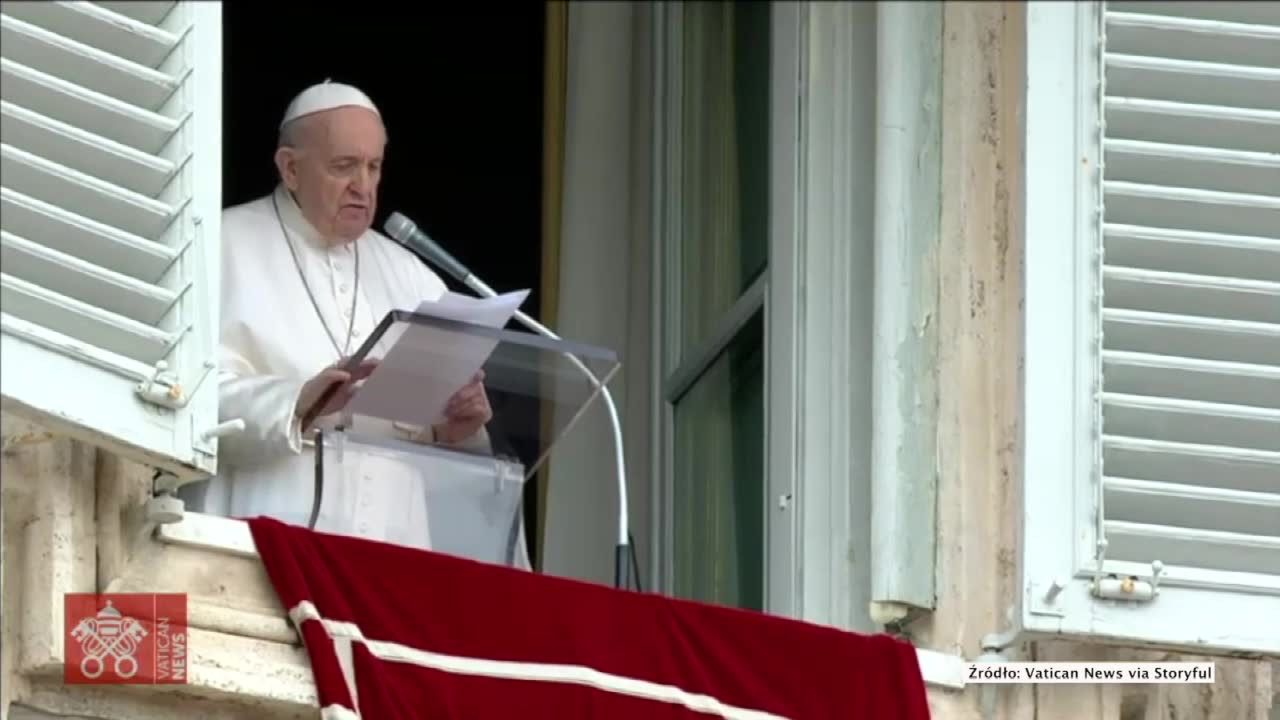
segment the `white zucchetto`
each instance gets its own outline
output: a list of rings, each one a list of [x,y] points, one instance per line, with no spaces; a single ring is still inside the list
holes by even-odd
[[[322,83],[312,85],[301,92],[290,103],[281,122],[281,127],[293,120],[308,115],[341,107],[352,106],[365,108],[380,116],[378,109],[364,92],[350,85],[332,82],[327,79]]]

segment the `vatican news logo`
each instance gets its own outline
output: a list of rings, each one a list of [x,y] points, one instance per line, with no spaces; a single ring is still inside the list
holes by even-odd
[[[188,659],[187,598],[186,594],[103,594],[86,593],[65,595],[65,646],[64,681],[69,684],[183,684],[187,682]]]

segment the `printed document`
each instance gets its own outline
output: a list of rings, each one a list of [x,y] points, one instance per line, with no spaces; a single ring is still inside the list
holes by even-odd
[[[497,346],[498,339],[470,334],[465,329],[437,327],[407,322],[395,323],[387,332],[379,346],[389,349],[381,355],[380,364],[364,382],[347,408],[352,414],[380,418],[421,427],[445,421],[443,411],[451,397],[474,378]],[[479,298],[448,292],[438,300],[421,303],[415,311],[420,314],[492,328],[504,328],[528,295],[530,290],[521,290],[489,298]]]

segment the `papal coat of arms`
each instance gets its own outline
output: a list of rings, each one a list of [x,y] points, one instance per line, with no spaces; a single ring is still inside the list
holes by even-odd
[[[95,679],[102,675],[110,660],[113,673],[124,679],[132,678],[139,671],[136,656],[142,641],[148,634],[142,623],[119,612],[108,599],[106,606],[94,616],[82,618],[72,631],[72,636],[80,645],[84,655],[80,663],[80,669],[87,678]]]

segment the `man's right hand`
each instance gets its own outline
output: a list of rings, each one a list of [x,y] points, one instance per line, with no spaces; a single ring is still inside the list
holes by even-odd
[[[323,406],[317,415],[317,419],[337,412],[343,409],[355,393],[357,383],[368,377],[378,365],[378,359],[366,359],[351,373],[341,368],[346,362],[341,361],[321,371],[304,384],[299,394],[294,414],[300,421],[310,408],[315,405],[329,388],[334,385],[339,385],[338,389]],[[311,428],[302,426],[301,431],[305,434]]]

